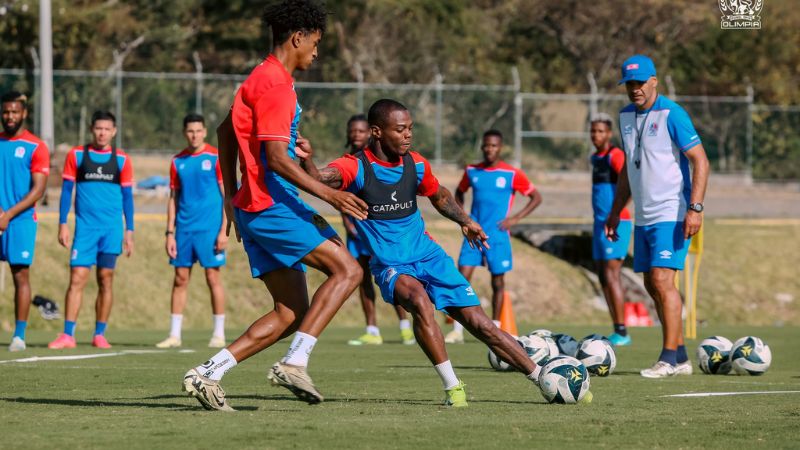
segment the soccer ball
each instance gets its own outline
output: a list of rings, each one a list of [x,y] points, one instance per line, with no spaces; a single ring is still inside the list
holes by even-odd
[[[547,341],[542,337],[535,335],[531,335],[529,336],[522,336],[517,339],[520,344],[527,354],[530,359],[536,364],[541,365],[550,357],[550,348]]]
[[[603,340],[609,343],[610,345],[610,341],[606,336],[595,333],[594,333],[584,337],[579,343],[579,347],[584,341],[591,340]]]
[[[550,336],[544,336],[543,338],[545,341],[547,345],[549,352],[549,356],[547,357],[551,358],[559,355],[560,351],[557,344],[554,339]]]
[[[515,369],[505,361],[504,361],[489,348],[488,351],[488,359],[491,367],[498,371],[511,371]],[[524,348],[523,344],[520,342],[518,337],[512,336],[515,340],[516,339],[520,346]]]
[[[748,374],[753,375],[761,375],[766,372],[771,363],[771,352],[770,347],[759,338],[752,336],[747,336],[739,339],[734,343],[730,358],[734,370],[737,374],[742,375]]]
[[[545,329],[538,329],[529,333],[528,336],[532,336],[534,335],[542,337],[548,337],[552,336],[553,333],[549,330]]]
[[[589,390],[590,384],[589,375],[584,365],[575,358],[567,356],[558,356],[548,361],[541,370],[539,377],[539,384],[542,395],[549,403],[573,404],[582,400]]]
[[[616,366],[616,358],[615,353],[611,345],[607,341],[600,339],[591,339],[587,340],[583,340],[580,346],[576,356],[591,374],[603,377],[610,375],[614,370]]]
[[[571,336],[567,334],[562,334],[560,333],[552,335],[559,350],[559,353],[562,354],[574,357],[577,353],[578,349],[578,342]]]
[[[697,353],[698,365],[703,372],[709,374],[727,374],[731,369],[731,364],[730,355],[733,344],[727,338],[720,336],[713,336],[703,340],[697,348]]]

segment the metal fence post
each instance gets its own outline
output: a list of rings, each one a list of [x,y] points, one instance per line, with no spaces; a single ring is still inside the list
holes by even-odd
[[[435,120],[436,124],[435,141],[435,164],[438,165],[442,163],[442,127],[443,91],[443,77],[441,74],[437,74],[435,78],[436,100],[436,111]]]
[[[518,70],[516,66],[512,66],[512,75],[514,90],[514,148],[513,163],[515,167],[521,167],[522,151],[522,98],[520,93],[521,87],[520,79]]]
[[[196,70],[195,76],[196,78],[195,103],[195,114],[202,114],[203,108],[203,102],[202,98],[203,94],[203,66],[198,52],[194,50],[193,57]]]
[[[362,67],[359,62],[355,62],[354,67],[356,72],[357,82],[357,112],[360,114],[364,114],[364,80],[363,71]]]
[[[39,56],[35,48],[31,45],[30,51],[34,67],[33,72],[34,76],[33,91],[40,89],[41,64]],[[41,107],[37,105],[34,111],[34,124],[33,129],[37,136],[41,134],[40,126],[41,120]],[[54,151],[51,143],[47,143],[51,151]]]
[[[589,72],[587,75],[587,79],[589,84],[590,90],[589,115],[590,120],[595,117],[598,113],[598,89],[595,77],[593,73]]]
[[[122,64],[125,57],[116,50],[115,49],[113,53],[114,61],[112,68],[111,68],[116,80],[114,97],[115,105],[116,126],[118,131],[116,135],[115,144],[117,148],[122,148],[122,132],[123,128],[122,105],[123,86],[122,73]]]
[[[753,116],[755,112],[754,101],[754,90],[751,84],[748,84],[746,91],[747,95],[748,115],[746,134],[746,182],[751,185],[753,180],[753,123],[754,119]]]

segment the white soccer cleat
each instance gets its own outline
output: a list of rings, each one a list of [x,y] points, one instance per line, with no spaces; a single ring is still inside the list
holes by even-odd
[[[185,375],[182,385],[182,390],[192,397],[196,398],[206,410],[216,410],[230,412],[235,411],[227,402],[225,398],[225,392],[219,384],[219,382],[211,380],[203,376],[195,369],[191,369]]]
[[[678,363],[675,367],[675,375],[692,375],[693,371],[693,368],[690,360],[688,360],[682,363]]]
[[[24,340],[19,337],[14,336],[8,348],[9,352],[18,352],[26,350],[26,345]]]
[[[182,344],[181,339],[173,336],[169,336],[169,337],[162,341],[154,345],[158,348],[164,349],[169,348],[176,348],[181,347]]]
[[[316,388],[307,372],[305,367],[291,365],[280,362],[276,362],[269,371],[267,378],[271,381],[273,385],[286,387],[288,389],[300,399],[310,404],[316,404],[322,402],[324,399],[322,395]]]
[[[640,371],[641,376],[648,378],[663,378],[670,377],[676,375],[676,368],[672,365],[663,361],[658,361],[650,368]]]
[[[224,337],[222,336],[212,336],[212,337],[209,342],[208,347],[211,348],[223,348],[226,346],[226,342]]]
[[[464,343],[464,338],[463,333],[455,330],[451,330],[445,337],[445,343],[450,344],[460,344]]]

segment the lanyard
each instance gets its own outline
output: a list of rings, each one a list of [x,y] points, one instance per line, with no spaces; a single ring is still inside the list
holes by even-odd
[[[636,169],[640,169],[641,165],[642,151],[642,140],[646,126],[649,115],[655,105],[655,100],[652,106],[647,112],[642,123],[641,127],[636,126],[637,134],[636,139],[636,143],[634,151],[634,161]],[[635,116],[635,120],[638,116],[638,112]]]

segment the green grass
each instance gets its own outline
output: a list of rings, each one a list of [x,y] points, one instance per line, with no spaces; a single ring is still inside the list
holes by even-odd
[[[768,373],[760,377],[694,375],[664,380],[645,380],[636,373],[656,358],[661,338],[658,329],[634,329],[634,346],[618,350],[618,371],[608,378],[592,378],[593,404],[574,406],[546,404],[537,389],[520,374],[495,372],[489,369],[484,346],[474,341],[448,347],[458,375],[466,382],[470,408],[452,411],[439,406],[443,396],[438,378],[418,347],[400,345],[393,329],[383,329],[389,343],[379,347],[348,347],[344,342],[360,333],[361,329],[336,327],[325,332],[312,357],[310,371],[327,401],[314,407],[297,401],[287,391],[267,385],[265,370],[286,351],[285,341],[236,367],[223,379],[231,404],[240,411],[230,414],[206,412],[178,390],[183,373],[212,354],[205,346],[208,331],[186,333],[184,343],[196,353],[165,352],[81,360],[1,364],[0,414],[3,448],[479,448],[789,448],[797,446],[798,394],[665,399],[664,395],[697,392],[800,390],[800,360],[796,345],[800,336],[799,328],[716,327],[699,330],[701,335],[721,334],[733,340],[745,334],[759,335],[771,345],[774,360]],[[89,335],[79,333],[80,348],[57,353],[43,348],[53,334],[33,331],[29,336],[30,350],[20,355],[0,351],[0,360],[32,356],[103,353],[86,345]],[[110,331],[114,351],[148,348],[166,334],[162,331]],[[604,328],[549,325],[551,329],[581,336]],[[688,344],[693,356],[697,341]]]

